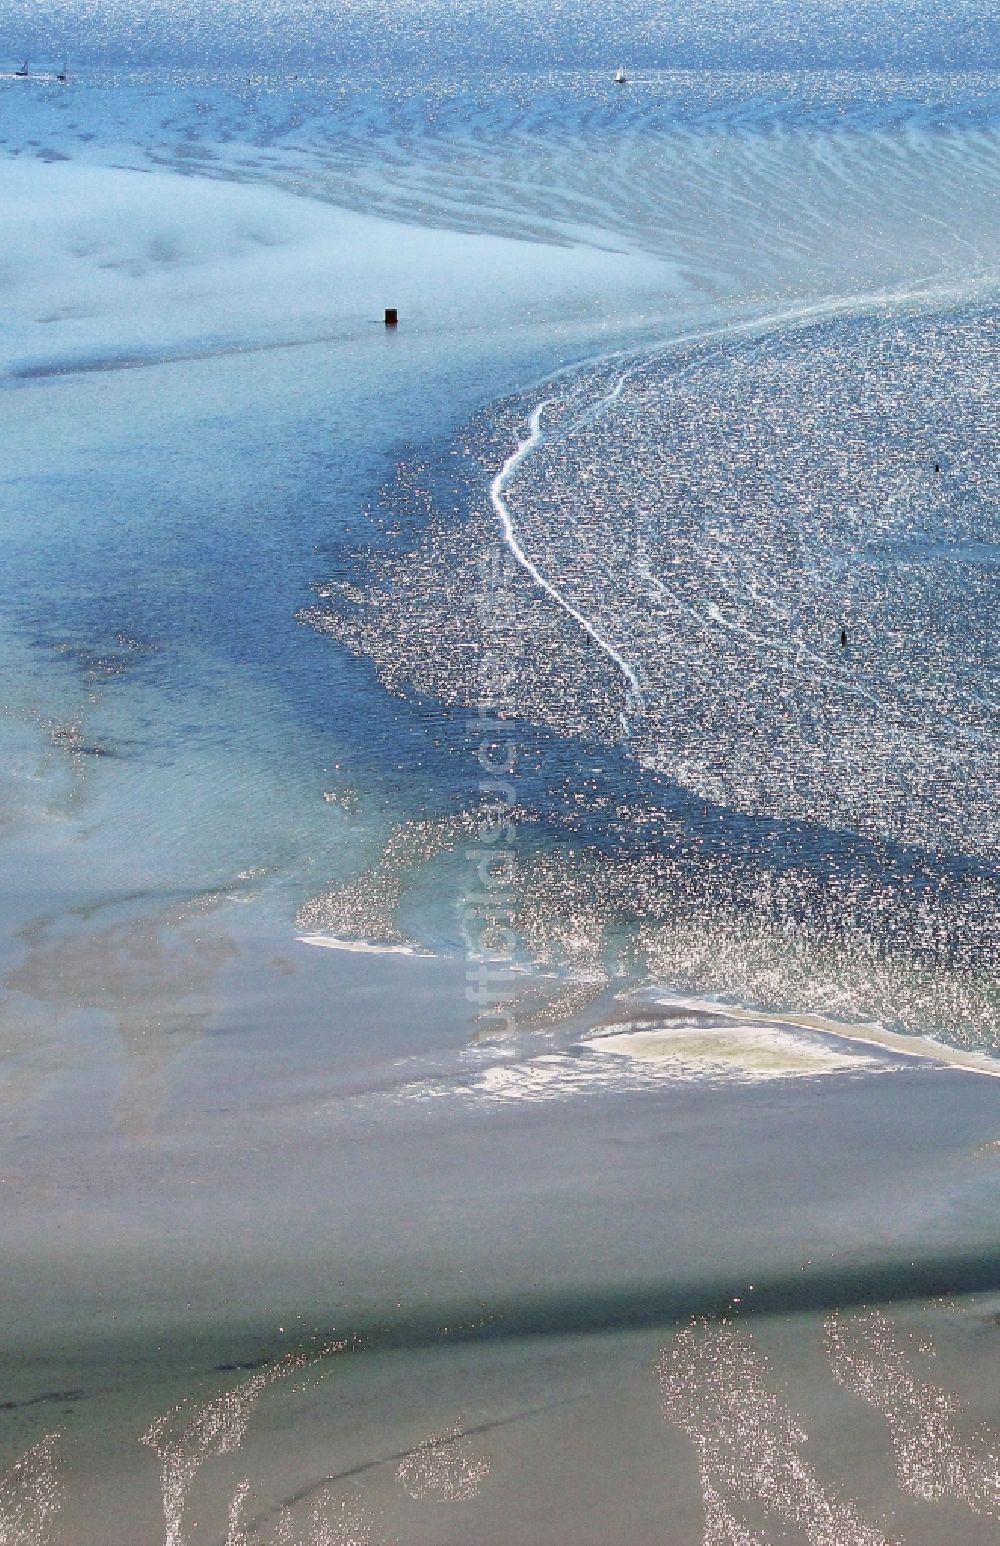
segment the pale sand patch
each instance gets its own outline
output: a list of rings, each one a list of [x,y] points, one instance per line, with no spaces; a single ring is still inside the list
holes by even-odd
[[[622,1030],[589,1036],[564,1050],[549,1050],[528,1058],[516,1058],[490,1065],[459,1087],[422,1079],[401,1088],[398,1097],[432,1102],[457,1093],[463,1100],[510,1103],[550,1103],[598,1093],[640,1093],[661,1082],[673,1085],[723,1081],[730,1084],[750,1084],[848,1073],[889,1071],[898,1066],[882,1059],[767,1026],[629,1028],[627,1024]]]
[[[748,1076],[776,1077],[827,1072],[871,1066],[875,1060],[860,1053],[851,1053],[770,1027],[751,1024],[736,1024],[723,1028],[687,1027],[628,1031],[594,1037],[583,1044],[593,1051],[646,1063],[677,1066],[678,1070],[691,1065]]]
[[[402,338],[428,332],[456,337],[538,325],[619,320],[623,308],[638,326],[668,296],[681,301],[685,287],[671,262],[640,255],[412,225],[337,208],[272,186],[67,161],[56,163],[0,156],[0,197],[4,208],[5,324],[0,347],[0,370],[31,379],[78,370],[106,370],[313,342],[365,341],[366,353],[396,346],[381,324],[386,305],[397,306]]]
[[[775,1013],[761,1018],[768,1025],[799,1028],[844,1040],[882,1048],[909,1056],[1000,1078],[1000,1060],[989,1055],[952,1047],[931,1037],[893,1032],[876,1023],[845,1023],[818,1014],[804,1013],[791,1014]],[[720,1005],[710,1000],[669,996],[659,1000],[651,998],[645,1001],[647,1006],[655,1004],[675,1010],[688,1010],[700,1013],[708,1012],[721,1018],[742,1023],[753,1018],[753,1012],[744,1008]]]

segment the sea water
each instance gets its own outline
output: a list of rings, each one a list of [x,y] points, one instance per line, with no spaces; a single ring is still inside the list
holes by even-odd
[[[991,429],[994,98],[983,75],[640,73],[625,92],[592,73],[356,83],[334,75],[289,80],[116,71],[72,83],[6,81],[7,168],[24,256],[7,398],[20,447],[7,613],[33,689],[17,713],[51,718],[50,732],[108,794],[119,849],[195,885],[266,872],[314,923],[324,912],[316,882],[341,871],[366,822],[477,813],[477,768],[466,743],[484,659],[513,650],[501,714],[525,721],[518,856],[631,849],[621,862],[642,867],[673,849],[684,874],[656,883],[658,908],[681,886],[761,937],[793,910],[817,951],[845,952],[845,985],[804,988],[799,968],[767,951],[771,994],[728,952],[732,981],[685,968],[663,938],[641,942],[669,959],[679,987],[727,992],[769,1008],[831,1010],[988,1046],[997,1013],[983,975],[994,908],[996,494]],[[395,283],[407,333],[376,338],[379,300],[360,295],[370,228],[346,221],[333,262],[314,198],[421,225]],[[464,882],[453,873],[408,923],[370,918],[371,935],[459,945]],[[507,627],[486,622],[474,565],[499,554],[517,559]],[[76,279],[61,308],[34,311],[39,261]],[[505,259],[485,241],[460,278],[454,229],[522,239]],[[606,790],[568,820],[559,791],[597,773]],[[350,308],[343,337],[321,336],[327,285]],[[658,925],[638,893],[613,903],[622,927]],[[331,819],[337,781],[365,788],[352,822]],[[309,625],[375,663],[377,677],[308,637]],[[197,775],[199,815],[175,807]],[[503,392],[528,377],[540,384],[519,401]],[[899,951],[915,1002],[892,973]],[[486,497],[504,467],[504,504]],[[194,423],[197,451],[177,458]]]
[[[9,1463],[64,1428],[0,1493],[42,1539],[58,1463],[67,1471],[61,1540],[291,1539],[317,1509],[313,1539],[739,1540],[766,1515],[852,1544],[887,1538],[890,1507],[907,1542],[939,1539],[935,1498],[954,1541],[980,1542],[996,1505],[977,1369],[991,1301],[853,1320],[858,1303],[991,1289],[993,1080],[907,1060],[926,1043],[986,1070],[997,1039],[996,77],[976,19],[907,11],[887,40],[860,7],[845,43],[820,9],[787,33],[760,16],[725,44],[709,11],[691,12],[666,59],[640,19],[580,19],[578,42],[529,13],[341,18],[325,55],[278,11],[259,19],[257,48],[213,11],[185,39],[165,6],[138,45],[111,12],[79,18],[71,81],[0,79],[4,214],[3,787],[3,1044],[11,1094],[4,1158]],[[675,1333],[696,1314],[739,1316],[764,1282],[774,1316],[759,1331]],[[796,1471],[795,1425],[808,1417],[828,1473]],[[793,1389],[781,1409],[752,1347],[766,1345]],[[336,1361],[354,1345],[368,1352],[346,1379]],[[854,1427],[871,1410],[868,1471]],[[628,85],[610,79],[628,42]],[[478,1351],[450,1351],[454,1324]]]

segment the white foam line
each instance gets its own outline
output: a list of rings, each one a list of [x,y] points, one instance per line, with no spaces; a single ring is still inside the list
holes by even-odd
[[[433,958],[432,953],[409,945],[380,944],[319,934],[296,935],[298,942],[314,946],[353,953],[402,955],[410,957]]]
[[[795,664],[799,667],[804,659],[812,660],[824,668],[819,672],[802,673],[801,680],[827,686],[832,683],[848,693],[867,700],[879,711],[884,713],[884,704],[873,694],[853,684],[842,675],[832,675],[822,657],[807,649],[801,641],[796,647],[782,645],[764,635],[756,634],[743,625],[726,620],[714,603],[707,608],[708,620],[696,608],[680,600],[678,596],[653,575],[647,564],[641,564],[638,570],[639,575],[649,586],[651,591],[686,615],[700,632],[707,635],[711,633],[713,623],[775,653],[795,657]]]
[[[542,573],[526,553],[515,533],[512,518],[503,494],[517,470],[542,441],[541,417],[544,411],[554,399],[544,399],[533,409],[528,422],[529,433],[508,457],[490,484],[490,499],[503,527],[505,543],[518,563],[540,588],[580,626],[617,667],[629,685],[629,695],[641,712],[644,707],[643,694],[636,673],[620,653],[598,630],[588,617],[571,604]],[[612,401],[620,392],[624,383],[624,375],[608,395],[607,402]]]

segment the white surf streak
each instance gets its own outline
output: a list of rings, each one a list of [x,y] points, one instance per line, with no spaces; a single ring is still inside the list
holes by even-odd
[[[414,946],[402,944],[382,944],[318,934],[302,934],[295,936],[298,942],[317,947],[362,954],[397,955],[412,957],[433,958],[433,953]]]
[[[615,665],[628,684],[628,702],[633,703],[640,712],[644,711],[643,693],[636,673],[623,656],[586,615],[573,605],[544,575],[528,555],[518,539],[504,493],[518,469],[543,440],[541,421],[544,410],[555,400],[550,398],[537,403],[528,420],[528,434],[508,457],[490,484],[490,500],[502,524],[506,545],[518,563],[542,591],[573,619]],[[615,396],[622,389],[619,382]]]

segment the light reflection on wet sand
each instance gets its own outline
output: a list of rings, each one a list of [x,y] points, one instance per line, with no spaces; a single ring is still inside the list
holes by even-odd
[[[163,1518],[155,1526],[155,1477],[144,1471],[145,1500],[128,1536],[123,1515],[103,1537],[77,1525],[76,1493],[88,1479],[70,1435],[51,1433],[16,1460],[0,1480],[0,1541],[5,1546],[38,1546],[47,1540],[189,1546],[209,1527],[229,1546],[371,1546],[402,1539],[420,1546],[536,1540],[608,1541],[607,1519],[629,1519],[629,1540],[695,1546],[777,1546],[791,1527],[810,1546],[940,1546],[943,1529],[954,1546],[982,1546],[975,1519],[997,1514],[995,1434],[962,1418],[963,1397],[981,1409],[990,1383],[982,1368],[982,1304],[972,1301],[892,1306],[828,1320],[826,1330],[816,1316],[745,1318],[737,1295],[729,1316],[644,1332],[478,1344],[475,1331],[451,1347],[442,1326],[437,1347],[417,1355],[341,1343],[280,1356],[208,1399],[189,1396],[150,1423],[140,1436],[162,1460]],[[932,1355],[927,1329],[947,1327],[953,1390],[914,1383],[903,1366]],[[107,1444],[134,1445],[140,1434],[120,1427],[127,1416],[104,1403]],[[888,1431],[853,1421],[854,1395],[888,1415]],[[479,1418],[441,1424],[442,1413],[460,1390]],[[563,1488],[569,1476],[577,1477],[576,1497]],[[402,1455],[392,1444],[409,1434]]]

